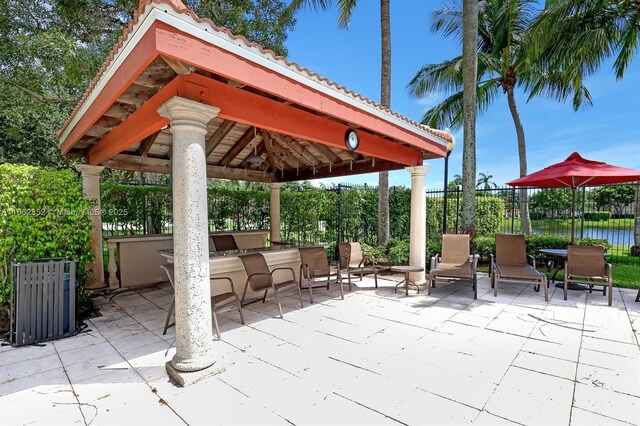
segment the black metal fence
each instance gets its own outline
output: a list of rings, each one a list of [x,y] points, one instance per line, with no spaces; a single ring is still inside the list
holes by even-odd
[[[281,203],[281,235],[284,240],[328,242],[360,241],[372,245],[377,245],[378,207],[377,187],[342,183],[325,187],[315,187],[308,184],[289,184],[282,188]],[[569,237],[571,230],[572,194],[570,189],[550,189],[532,188],[523,190],[506,187],[477,189],[476,224],[476,236],[492,236],[498,233],[520,233],[545,234]],[[640,263],[640,257],[631,256],[633,246],[638,246],[640,236],[635,217],[640,205],[638,185],[633,184],[583,188],[576,193],[575,224],[575,238],[589,238],[606,240],[610,247],[608,252],[617,263]],[[140,185],[104,184],[102,198],[104,236],[139,234],[172,233],[171,187],[159,185]],[[267,187],[237,188],[213,188],[208,189],[209,231],[265,229],[269,227],[269,191]],[[460,188],[452,188],[447,195],[446,222],[445,224],[444,190],[428,190],[426,194],[428,239],[438,240],[443,232],[461,232],[463,198]],[[409,235],[410,205],[410,188],[392,187],[389,192],[390,238],[408,239]],[[523,221],[521,198],[526,196],[530,222]]]

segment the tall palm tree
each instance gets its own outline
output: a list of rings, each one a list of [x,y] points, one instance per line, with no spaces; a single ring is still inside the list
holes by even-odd
[[[463,0],[462,21],[460,25],[462,32],[462,70],[462,107],[464,131],[463,136],[463,162],[462,177],[463,191],[462,230],[475,235],[476,225],[476,201],[475,184],[476,162],[476,118],[478,62],[479,5],[478,0]]]
[[[386,107],[390,107],[391,101],[391,36],[390,13],[390,0],[380,0],[381,55],[381,104]],[[379,172],[378,199],[379,216],[378,219],[378,244],[386,244],[389,238],[389,185],[388,172]],[[339,10],[339,14],[338,23],[341,28],[348,28],[352,15],[358,0],[336,0]],[[291,11],[295,12],[305,6],[318,10],[318,9],[325,10],[333,4],[333,0],[292,0],[289,7]]]
[[[526,145],[524,128],[519,113],[515,97],[515,88],[519,87],[528,94],[528,99],[541,95],[565,102],[570,96],[575,110],[591,104],[591,95],[582,82],[582,75],[580,67],[567,67],[560,69],[543,67],[545,63],[531,59],[533,44],[530,30],[535,14],[536,0],[483,0],[479,15],[478,51],[477,108],[481,114],[498,98],[500,89],[506,95],[510,112],[515,127],[518,145],[520,176],[527,175]],[[435,127],[460,127],[463,122],[463,89],[462,56],[441,63],[426,65],[420,70],[408,85],[411,94],[418,97],[441,91],[451,95],[426,112],[422,123]],[[459,1],[454,1],[451,6],[435,12],[432,29],[446,36],[461,39],[463,27]],[[526,190],[522,189],[520,194],[521,230],[524,234],[531,232]]]
[[[488,190],[493,188],[497,188],[497,185],[492,181],[493,177],[493,175],[483,173],[479,173],[479,176],[478,181],[476,187],[484,190]]]

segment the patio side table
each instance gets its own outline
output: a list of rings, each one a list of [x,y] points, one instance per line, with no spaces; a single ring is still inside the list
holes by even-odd
[[[395,286],[394,292],[397,292],[398,287],[404,284],[405,288],[406,295],[408,295],[409,286],[415,287],[419,293],[421,285],[419,285],[409,279],[409,273],[414,272],[420,272],[424,271],[424,268],[419,266],[409,266],[401,265],[399,266],[391,266],[390,270],[396,272],[401,272],[405,274],[405,278]],[[428,284],[425,284],[421,286],[425,286]]]

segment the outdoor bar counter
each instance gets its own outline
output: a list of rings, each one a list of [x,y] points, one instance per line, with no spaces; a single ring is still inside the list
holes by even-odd
[[[281,268],[292,268],[297,281],[301,263],[298,249],[304,247],[317,247],[319,244],[305,243],[284,245],[280,244],[264,247],[224,251],[213,251],[209,253],[209,259],[211,278],[228,277],[233,281],[236,292],[242,297],[247,278],[243,264],[239,257],[240,255],[254,253],[262,253],[270,269]],[[220,280],[210,281],[212,295],[217,294],[228,287],[227,282]],[[276,282],[290,278],[290,271],[276,271],[274,278]],[[173,263],[173,250],[163,250],[159,252],[169,263]],[[246,300],[251,300],[258,297],[262,297],[263,293],[254,293],[249,287],[247,291]]]
[[[158,251],[173,249],[173,235],[163,234],[161,235],[138,235],[111,237],[106,238],[109,256],[108,261],[108,281],[110,289],[143,286],[167,281],[166,273],[159,266],[167,261]],[[234,231],[216,232],[209,235],[233,235],[239,248],[246,249],[265,246],[269,230],[256,230],[254,231]],[[210,250],[215,249],[210,239]]]

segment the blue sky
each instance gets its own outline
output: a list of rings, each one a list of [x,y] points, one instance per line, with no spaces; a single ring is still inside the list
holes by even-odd
[[[609,62],[599,72],[585,82],[592,94],[594,106],[574,113],[570,104],[563,104],[542,98],[527,103],[524,93],[515,93],[526,135],[529,173],[566,158],[574,150],[588,158],[640,170],[640,51],[622,81],[616,81]],[[336,8],[323,13],[304,9],[299,15],[296,29],[289,36],[287,43],[290,59],[373,100],[380,101],[380,61],[379,2],[375,0],[359,0],[349,30],[338,29]],[[418,122],[427,109],[444,98],[443,94],[435,94],[427,99],[416,100],[409,96],[405,86],[423,64],[437,63],[460,54],[461,48],[452,41],[430,31],[431,13],[445,4],[438,0],[391,0],[392,56],[392,109]],[[519,176],[516,135],[505,97],[494,103],[488,112],[477,118],[477,171],[494,175],[495,182],[501,184]],[[443,160],[432,160],[427,162],[432,168],[427,178],[427,188],[441,188],[443,183]],[[461,172],[462,158],[462,130],[454,133],[458,146],[450,158],[450,176]],[[410,185],[409,172],[395,171],[390,174],[390,185]],[[377,173],[337,179],[334,182],[342,181],[377,184]]]

